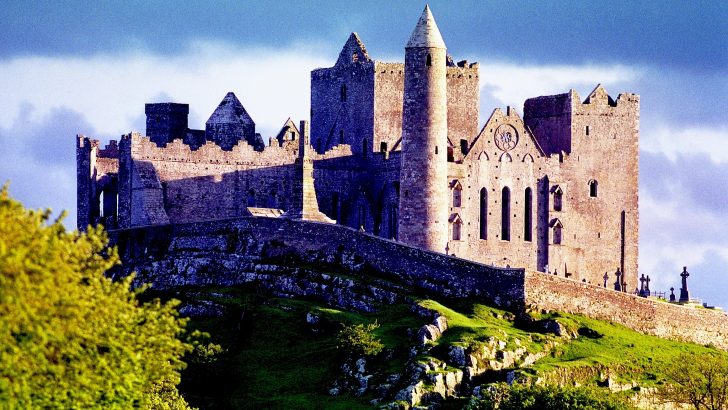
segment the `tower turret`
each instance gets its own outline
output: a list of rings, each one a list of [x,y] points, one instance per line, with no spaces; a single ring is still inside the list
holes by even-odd
[[[400,177],[401,184],[399,230],[400,240],[408,244],[439,252],[445,252],[448,235],[447,138],[447,115],[446,46],[428,6],[426,6],[405,48],[405,70],[402,127],[402,159]]]

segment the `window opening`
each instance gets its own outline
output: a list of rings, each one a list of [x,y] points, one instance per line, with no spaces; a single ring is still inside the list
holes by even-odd
[[[510,241],[510,190],[508,187],[504,187],[502,191],[502,210],[501,215],[502,219],[501,230],[501,239],[503,240]]]
[[[525,189],[524,214],[524,241],[532,241],[532,191],[530,187]]]
[[[480,190],[480,212],[479,225],[480,239],[486,240],[487,238],[487,190],[485,187]]]
[[[593,180],[589,181],[589,189],[590,197],[597,197],[598,195],[598,183],[596,180]]]
[[[452,201],[452,206],[455,207],[461,207],[462,205],[462,188],[458,181],[456,182],[453,188]]]

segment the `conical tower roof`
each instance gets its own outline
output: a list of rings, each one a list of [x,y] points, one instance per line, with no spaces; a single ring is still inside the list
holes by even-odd
[[[405,48],[447,48],[443,39],[428,5],[427,4]]]
[[[235,124],[239,123],[244,124],[254,124],[252,119],[242,105],[233,92],[228,92],[224,98],[210,117],[207,122],[209,124]]]

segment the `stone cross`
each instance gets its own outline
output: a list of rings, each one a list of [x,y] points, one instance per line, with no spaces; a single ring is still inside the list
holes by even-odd
[[[603,277],[604,283],[604,288],[608,287],[607,286],[608,277],[609,277],[607,272],[606,271]]]
[[[651,292],[650,289],[649,284],[651,280],[649,276],[649,275],[646,276],[646,280],[645,291],[648,296],[652,293]]]
[[[621,272],[619,267],[615,273],[616,277],[615,288],[616,291],[622,291]]]
[[[640,284],[639,295],[644,297],[645,295],[645,285],[646,279],[644,274],[642,274],[639,280],[640,282]]]
[[[689,274],[684,266],[683,271],[680,275],[682,278],[682,287],[680,290],[680,295],[679,302],[681,303],[685,303],[689,302],[690,298],[687,283],[687,278]]]
[[[671,287],[670,289],[671,293],[670,298],[670,302],[674,303],[676,300],[676,298],[674,292],[674,287]]]

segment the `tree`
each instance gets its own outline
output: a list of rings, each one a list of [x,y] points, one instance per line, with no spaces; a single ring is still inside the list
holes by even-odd
[[[133,407],[175,409],[189,408],[176,389],[184,363],[181,358],[191,347],[177,337],[183,333],[186,321],[178,316],[173,302],[163,303],[158,300],[143,303],[139,300],[140,290],[131,290],[131,277],[114,283],[103,274],[119,262],[117,251],[107,247],[107,237],[101,228],[90,227],[87,233],[67,232],[61,223],[62,216],[54,222],[49,222],[50,211],[28,210],[8,196],[7,185],[0,190],[0,408],[129,408]]]
[[[682,354],[672,363],[663,370],[667,378],[666,382],[657,392],[658,397],[663,401],[691,406],[697,410],[707,409],[711,410],[724,409],[728,408],[728,361],[725,356],[717,353],[708,353],[704,354]]]
[[[564,409],[579,410],[630,410],[635,408],[623,398],[594,388],[582,387],[529,386],[497,384],[483,390],[483,398],[472,401],[466,408],[472,410],[560,410]]]

